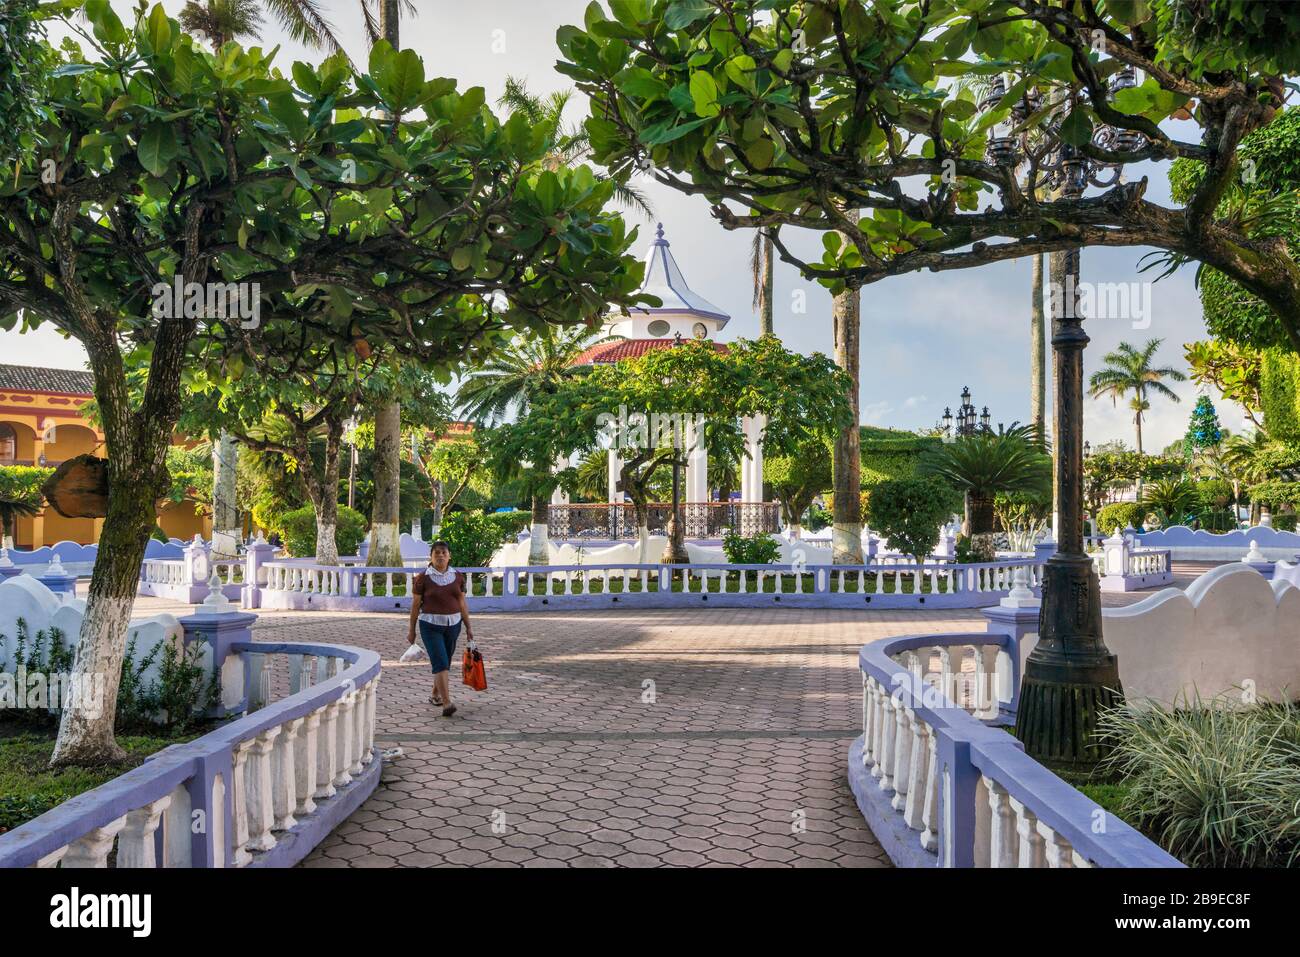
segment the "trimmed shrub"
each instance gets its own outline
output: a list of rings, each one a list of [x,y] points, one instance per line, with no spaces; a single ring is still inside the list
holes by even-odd
[[[1196,490],[1201,511],[1224,510],[1233,499],[1233,488],[1231,483],[1223,479],[1203,479],[1196,482]]]
[[[893,549],[922,561],[932,554],[939,541],[940,527],[951,515],[952,490],[938,479],[920,479],[901,479],[882,482],[873,488],[869,504],[869,523],[871,528],[886,537]]]
[[[458,511],[445,516],[438,537],[446,541],[450,549],[452,564],[458,568],[486,567],[496,549],[507,539],[502,530],[502,523],[480,513]]]
[[[296,557],[310,557],[316,554],[316,518],[313,506],[306,506],[267,519],[273,523],[267,529],[271,532],[279,532],[290,554]],[[335,535],[336,547],[340,556],[355,555],[366,533],[366,518],[359,511],[339,505]]]
[[[729,563],[750,565],[775,563],[779,557],[779,544],[769,533],[763,533],[750,537],[746,537],[727,529],[723,539],[723,549]]]
[[[913,478],[919,458],[926,450],[942,444],[941,437],[923,436],[910,432],[866,426],[861,426],[860,431],[860,486],[869,489],[884,481]]]
[[[1297,514],[1293,512],[1272,515],[1272,520],[1273,526],[1276,530],[1294,532],[1297,530]]]
[[[1140,528],[1145,518],[1146,508],[1139,503],[1127,502],[1119,502],[1104,506],[1098,513],[1096,518],[1100,534],[1107,536],[1111,535],[1117,528],[1121,530],[1128,528]]]

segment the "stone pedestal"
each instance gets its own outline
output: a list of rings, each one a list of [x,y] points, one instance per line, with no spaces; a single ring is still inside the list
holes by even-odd
[[[241,606],[246,609],[260,608],[261,592],[267,583],[267,571],[263,566],[273,558],[275,549],[261,537],[260,532],[256,539],[248,545],[245,560],[244,582],[241,591]]]
[[[62,565],[60,558],[56,555],[44,574],[37,579],[54,593],[64,602],[76,597],[76,575],[68,572]]]
[[[239,611],[228,605],[229,610],[213,610],[214,606],[200,606],[194,614],[180,618],[186,646],[196,641],[205,642],[211,649],[211,673],[218,680],[221,690],[219,703],[207,716],[217,718],[242,713],[247,709],[248,695],[244,658],[231,650],[232,643],[252,641],[252,626],[259,616],[255,614]]]

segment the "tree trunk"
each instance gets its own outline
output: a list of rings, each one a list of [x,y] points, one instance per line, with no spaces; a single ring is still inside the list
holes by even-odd
[[[638,545],[637,563],[646,564],[650,563],[649,550],[648,509],[646,502],[642,499],[633,499],[637,527]]]
[[[837,435],[833,449],[833,564],[863,564],[861,536],[860,487],[859,377],[860,289],[849,288],[833,299],[833,315],[836,364],[850,376],[848,401],[851,411],[851,423]],[[856,221],[857,211],[851,211],[849,216]]]
[[[113,331],[92,333],[82,340],[95,370],[95,394],[103,422],[108,458],[108,505],[76,650],[72,679],[79,692],[63,710],[51,766],[95,765],[125,757],[113,736],[127,627],[135,600],[146,544],[156,522],[156,503],[169,485],[165,456],[180,412],[180,376],[191,327],[175,320],[164,320],[156,337],[144,399],[139,408],[132,408],[121,354]]]
[[[973,555],[979,562],[991,562],[996,560],[994,509],[994,499],[990,496],[983,496],[967,492],[966,499],[970,540]]]
[[[213,499],[212,504],[213,538],[213,555],[232,556],[237,555],[237,545],[242,536],[239,524],[239,516],[237,504],[237,449],[234,437],[230,433],[223,430],[212,446],[213,460]]]
[[[530,545],[528,561],[530,565],[549,565],[549,547],[548,528],[550,503],[548,497],[534,493],[532,497],[532,522],[530,530]]]
[[[773,298],[774,290],[774,244],[770,238],[763,236],[761,243],[761,270],[759,292],[759,315],[760,335],[774,334]]]
[[[336,536],[338,516],[338,486],[340,473],[342,420],[326,419],[327,430],[323,472],[319,479],[315,475],[309,451],[309,438],[304,434],[297,436],[295,460],[315,512],[317,531],[315,560],[317,564],[334,566],[339,564]]]
[[[399,522],[400,504],[401,422],[399,403],[394,402],[381,405],[375,414],[374,493],[367,565],[379,567],[399,567],[402,563]]]
[[[1046,437],[1046,330],[1043,288],[1043,255],[1035,254],[1032,261],[1031,330],[1031,420],[1038,430],[1040,437]]]

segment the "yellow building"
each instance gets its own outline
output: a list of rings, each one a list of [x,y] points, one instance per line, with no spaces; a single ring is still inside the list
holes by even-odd
[[[103,433],[80,412],[83,405],[93,397],[93,377],[90,372],[0,364],[0,465],[55,466],[84,453],[105,454]],[[48,506],[33,518],[19,519],[13,543],[24,550],[67,541],[88,544],[97,541],[103,519],[67,519]],[[189,539],[196,533],[211,535],[210,515],[196,515],[194,502],[169,503],[159,513],[159,524],[170,537]]]

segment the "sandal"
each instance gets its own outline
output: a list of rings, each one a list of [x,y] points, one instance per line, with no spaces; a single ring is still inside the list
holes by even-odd
[[[435,694],[431,693],[427,702],[436,707],[442,707],[442,702],[440,698]]]
[[[457,708],[454,704],[443,707],[442,714],[443,717],[451,717],[457,712]]]

